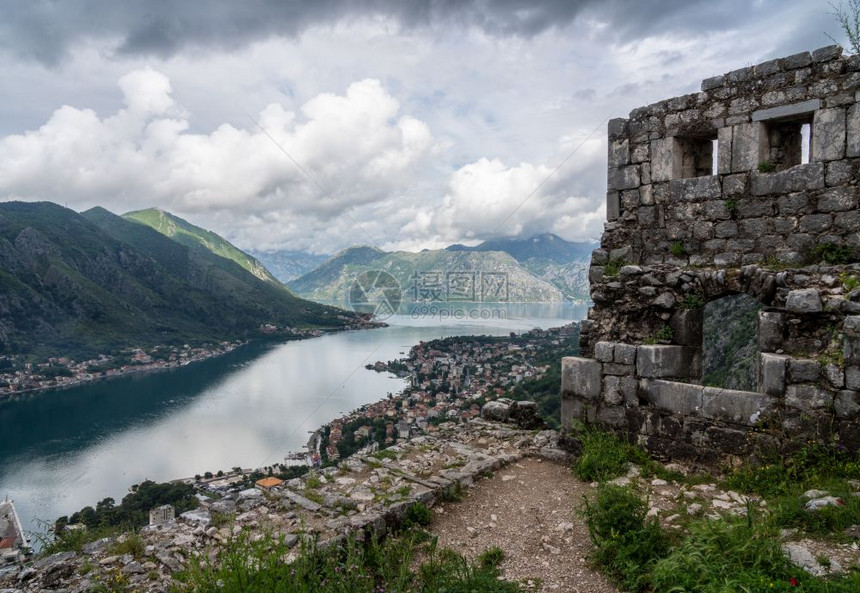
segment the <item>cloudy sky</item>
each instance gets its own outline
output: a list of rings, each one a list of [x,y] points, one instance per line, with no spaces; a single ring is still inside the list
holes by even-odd
[[[549,231],[573,241],[599,237],[604,217],[606,121],[647,103],[697,90],[703,78],[776,57],[831,44],[826,33],[841,38],[827,0],[429,0],[275,0],[151,1],[85,0],[74,2],[0,0],[0,200],[50,200],[80,211],[99,204],[116,213],[156,206],[220,233],[242,248],[284,248],[329,253],[356,243],[415,250],[502,236],[524,236]]]

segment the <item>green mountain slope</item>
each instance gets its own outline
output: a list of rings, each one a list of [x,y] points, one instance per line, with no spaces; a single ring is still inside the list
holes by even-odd
[[[157,208],[152,208],[125,213],[123,218],[141,223],[150,227],[179,243],[194,248],[201,248],[234,262],[260,279],[271,282],[278,282],[261,262],[255,258],[240,250],[215,233],[196,226],[170,213]]]
[[[301,326],[343,326],[343,311],[300,300],[281,285],[261,280],[234,263],[207,252],[181,245],[147,227],[123,219],[99,208],[80,214],[49,202],[36,203],[0,202],[0,354],[27,354],[39,357],[65,355],[79,358],[125,347],[215,341],[252,335],[262,323]]]
[[[347,302],[351,284],[365,271],[380,270],[389,273],[399,282],[405,301],[442,301],[449,300],[485,302],[505,301],[510,302],[560,302],[564,298],[557,288],[531,274],[507,253],[436,250],[426,250],[419,253],[401,252],[386,252],[370,247],[354,247],[340,252],[315,270],[290,283],[290,287],[298,294],[307,298],[329,302]]]

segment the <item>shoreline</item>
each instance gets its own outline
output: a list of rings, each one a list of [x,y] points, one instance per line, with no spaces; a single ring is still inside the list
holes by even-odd
[[[331,333],[374,329],[386,326],[382,323],[370,322],[365,325],[307,330],[299,330],[307,333],[279,336],[272,334],[265,334],[246,339],[220,342],[220,348],[208,350],[201,346],[191,350],[203,350],[186,359],[171,361],[163,361],[163,364],[153,363],[145,363],[134,365],[124,365],[117,369],[111,369],[95,374],[88,374],[57,384],[23,388],[9,391],[8,387],[0,388],[0,405],[45,392],[75,388],[94,383],[98,381],[124,377],[136,374],[156,373],[175,370],[192,364],[214,359],[233,352],[252,343],[270,341],[282,344],[288,342],[315,338]],[[152,351],[169,346],[160,345],[151,348]],[[143,349],[137,348],[129,348],[133,351]],[[77,364],[85,364],[92,361],[85,361]]]
[[[385,404],[392,404],[397,401],[402,402],[404,410],[415,408],[416,413],[419,407],[423,409],[424,405],[420,402],[408,402],[411,394],[409,385],[406,385],[396,393],[391,394],[387,397],[381,393],[379,399],[364,405],[340,417],[332,417],[326,422],[320,424],[310,437],[309,443],[315,440],[317,445],[316,451],[311,450],[306,446],[297,448],[298,450],[306,460],[314,453],[322,453],[320,461],[305,464],[308,470],[313,470],[317,465],[321,461],[336,461],[331,459],[327,459],[328,456],[320,450],[322,445],[328,441],[327,429],[334,424],[341,424],[358,416],[363,416],[379,406]],[[225,480],[240,475],[224,467],[223,471],[219,470],[217,475],[210,472],[204,472],[212,474],[210,478],[201,480],[198,475],[181,477],[167,478],[163,482],[181,482],[195,484],[199,488],[203,484]],[[515,339],[516,341],[537,339],[544,340],[550,338],[550,334],[554,335],[562,328],[549,328],[545,330],[535,329],[525,332]],[[461,338],[465,339],[486,337],[489,342],[502,342],[506,343],[515,338],[502,335],[498,336],[484,336],[467,335],[463,336],[456,336],[450,339],[457,340]],[[420,341],[410,345],[408,352],[397,359],[398,360],[410,359],[415,353],[416,350],[421,348],[429,342]],[[247,477],[255,472],[262,472],[263,476],[267,475],[268,466],[243,468],[242,467],[241,474]],[[279,471],[277,466],[283,465],[282,460],[289,456],[296,453],[296,451],[291,450],[282,452],[285,457],[281,457],[281,461],[271,464],[276,475]],[[375,326],[371,327],[350,327],[322,333],[338,333],[342,331],[350,331],[358,329],[372,329],[380,326]],[[268,340],[264,337],[261,339],[250,340],[239,345],[243,346],[255,343],[269,341],[283,343],[285,340]],[[133,372],[146,372],[154,370],[169,370],[177,368],[185,365],[174,365],[173,367],[167,368],[164,367],[155,369],[134,369]],[[198,362],[212,358],[216,358],[221,354],[225,354],[229,352],[223,351],[215,355],[211,355],[206,358],[193,361]],[[318,336],[304,336],[302,337],[295,337],[285,341],[293,341],[309,337],[320,337]],[[403,379],[403,375],[396,373],[392,370],[386,368],[386,371]],[[499,395],[486,393],[488,397],[494,399]],[[288,462],[284,467],[284,471],[289,471],[290,464]],[[411,429],[412,435],[416,434],[417,425]],[[469,406],[475,402],[469,402],[463,410],[464,413]],[[393,423],[396,428],[398,418],[395,418]],[[427,352],[426,356],[434,358],[436,357]],[[229,351],[234,351],[240,346],[235,346]],[[362,446],[371,445],[371,442],[366,442]],[[469,416],[474,416],[475,412],[473,410]],[[30,391],[31,394],[40,390]],[[451,419],[455,418],[451,413]],[[434,431],[435,427],[429,430]],[[414,424],[411,420],[409,424]],[[525,350],[521,353],[526,354]],[[198,491],[203,492],[202,488]],[[131,374],[127,372],[122,374]],[[576,322],[568,322],[568,324]]]

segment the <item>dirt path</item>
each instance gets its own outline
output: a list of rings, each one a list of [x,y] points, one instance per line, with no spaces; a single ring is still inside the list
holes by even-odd
[[[575,510],[581,506],[583,494],[592,492],[590,486],[574,478],[566,465],[533,458],[525,458],[508,466],[491,478],[478,481],[458,502],[439,504],[435,507],[436,515],[429,529],[439,536],[439,547],[450,547],[472,559],[490,546],[497,546],[505,551],[505,559],[501,565],[504,578],[521,581],[531,579],[542,584],[540,590],[576,593],[617,593],[617,589],[602,576],[588,567],[586,558],[590,544],[587,529]]]

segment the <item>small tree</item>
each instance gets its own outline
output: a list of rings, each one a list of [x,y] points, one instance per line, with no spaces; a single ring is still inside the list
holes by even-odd
[[[830,3],[832,10],[831,14],[836,18],[848,40],[852,52],[856,54],[860,54],[860,0],[847,0],[847,6],[844,5],[842,1],[837,5]],[[829,38],[839,45],[843,45],[841,43],[828,34]]]

